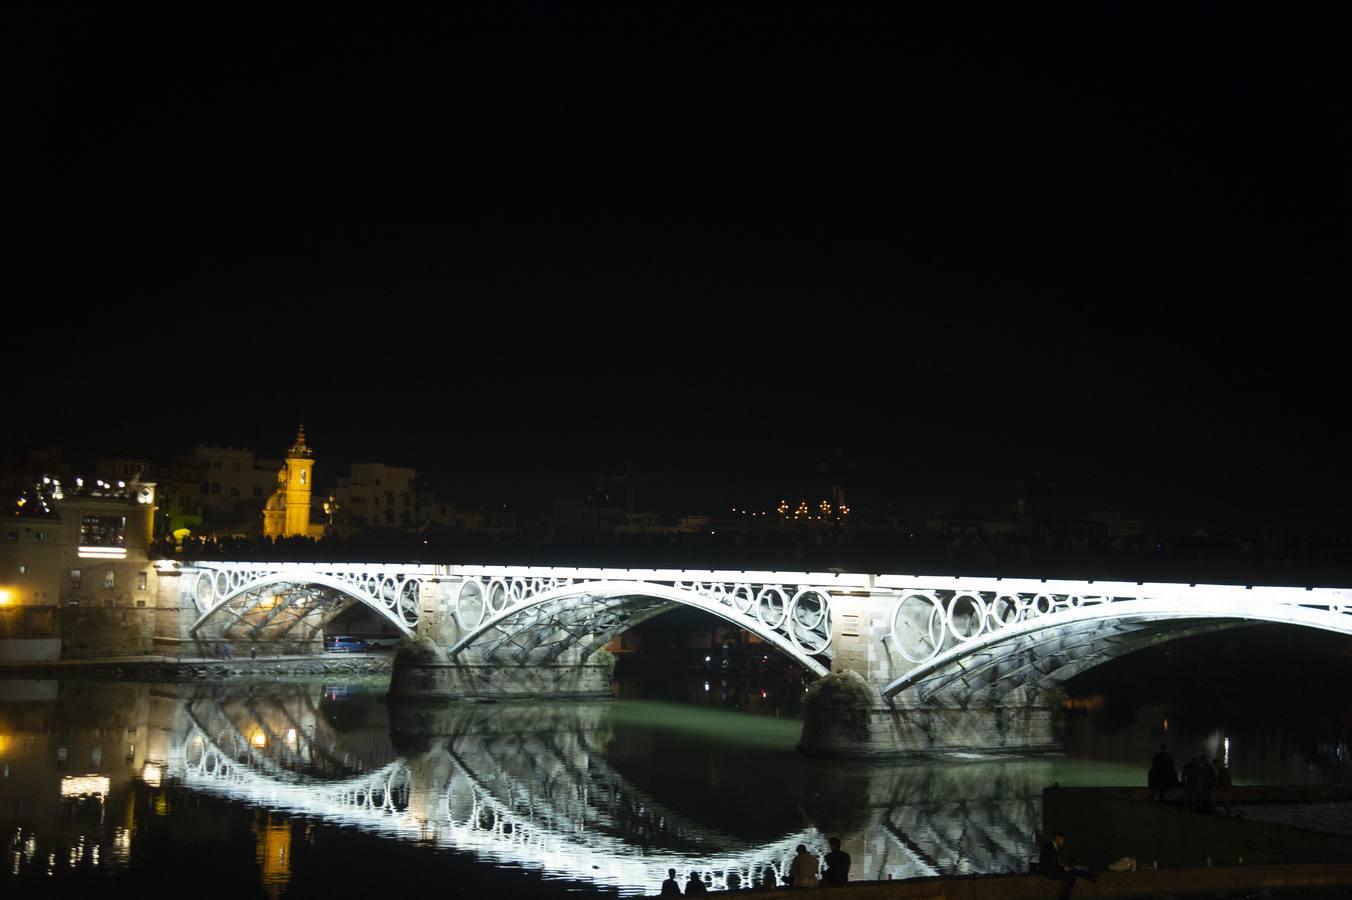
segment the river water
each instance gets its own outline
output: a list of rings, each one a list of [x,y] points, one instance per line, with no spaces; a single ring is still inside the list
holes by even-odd
[[[90,683],[76,680],[0,681],[0,824],[7,841],[0,891],[5,897],[99,895],[260,897],[363,896],[408,888],[524,896],[655,894],[668,868],[701,871],[717,887],[759,879],[768,867],[781,872],[800,842],[821,854],[830,835],[842,836],[856,879],[1023,870],[1039,844],[1042,788],[1051,784],[1142,784],[1148,758],[1161,741],[1170,743],[1180,761],[1197,750],[1230,758],[1237,783],[1348,782],[1346,713],[1222,722],[1215,703],[1157,703],[1150,696],[1129,696],[1125,706],[1089,689],[1068,698],[1064,753],[1031,757],[964,755],[869,763],[808,759],[796,752],[801,681],[710,673],[650,675],[620,681],[613,702],[514,704],[449,703],[432,709],[389,705],[378,682],[235,681],[227,684]]]

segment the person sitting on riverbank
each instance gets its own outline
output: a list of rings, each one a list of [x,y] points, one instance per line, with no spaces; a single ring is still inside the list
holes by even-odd
[[[1173,758],[1167,751],[1167,745],[1161,744],[1160,749],[1153,757],[1148,772],[1148,784],[1153,799],[1163,800],[1170,789],[1178,783],[1178,777]]]
[[[1097,881],[1097,875],[1086,868],[1070,866],[1062,860],[1061,851],[1065,844],[1065,835],[1059,831],[1053,831],[1051,839],[1040,849],[1038,872],[1043,876],[1063,883],[1063,887],[1059,896],[1060,900],[1069,900],[1076,878],[1083,878],[1092,882]]]
[[[767,866],[764,870],[760,887],[760,891],[773,891],[778,889],[779,885],[778,877],[773,867]]]
[[[833,837],[828,840],[831,850],[826,855],[824,860],[826,867],[822,881],[828,885],[839,885],[848,883],[848,875],[851,862],[851,857],[841,849],[841,842],[839,837]]]
[[[798,844],[797,853],[791,864],[790,873],[790,883],[793,888],[818,887],[818,872],[820,867],[819,859],[809,852],[804,844]]]
[[[697,872],[692,870],[689,874],[688,880],[685,889],[685,896],[704,895],[708,893],[706,884]]]
[[[682,894],[680,886],[676,879],[676,870],[673,868],[668,870],[669,877],[662,882],[660,896],[679,896]]]

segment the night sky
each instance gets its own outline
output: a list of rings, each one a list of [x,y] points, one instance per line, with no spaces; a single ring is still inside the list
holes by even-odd
[[[4,267],[7,449],[59,444],[77,452],[174,454],[206,442],[280,455],[303,416],[325,481],[356,460],[418,465],[460,497],[513,500],[586,492],[596,474],[654,473],[650,503],[712,507],[833,473],[857,508],[948,496],[1003,503],[1027,485],[1053,483],[1062,503],[1184,525],[1350,530],[1347,279],[1350,150],[1343,32],[1303,10],[1269,7],[1260,14],[1225,4],[1091,4],[897,13],[646,4],[572,11],[545,3],[431,14],[214,8],[212,12],[56,11],[41,3],[6,11],[9,239]]]

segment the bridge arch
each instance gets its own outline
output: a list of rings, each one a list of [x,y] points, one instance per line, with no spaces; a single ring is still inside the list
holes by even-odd
[[[454,604],[454,614],[464,634],[447,652],[452,659],[474,649],[486,660],[504,659],[520,664],[548,662],[577,647],[583,660],[616,636],[650,618],[681,605],[703,610],[759,637],[819,677],[829,671],[816,657],[828,655],[831,646],[830,597],[825,589],[774,584],[680,582],[670,585],[640,580],[581,581],[555,585],[539,584],[535,594],[502,580],[465,579]],[[467,613],[467,594],[480,603],[476,614]]]
[[[254,571],[219,568],[200,571],[193,590],[201,614],[188,631],[194,638],[205,625],[228,615],[234,615],[223,631],[251,616],[259,620],[252,624],[255,632],[272,624],[287,613],[290,621],[278,624],[287,630],[319,611],[322,618],[326,602],[332,615],[341,609],[327,597],[306,588],[320,588],[369,607],[406,636],[412,636],[420,616],[420,578],[374,574],[365,576],[341,575],[308,569],[287,569]],[[269,589],[289,589],[285,600]]]
[[[988,699],[1002,700],[1010,694],[1060,682],[1100,664],[1157,643],[1245,624],[1272,623],[1314,628],[1352,636],[1352,607],[1322,599],[1300,604],[1298,590],[1277,600],[1260,594],[1247,604],[1202,593],[1190,594],[1185,589],[1166,596],[1125,598],[1064,596],[1048,593],[1029,598],[1014,594],[1016,615],[995,608],[1000,596],[985,606],[983,623],[947,630],[956,596],[943,603],[930,592],[916,591],[903,595],[894,608],[891,641],[897,644],[897,620],[903,604],[920,597],[934,606],[918,643],[926,648],[914,667],[890,681],[881,692],[889,700],[908,690],[925,702],[942,696],[969,704],[984,694]],[[947,615],[945,623],[935,624],[940,615]]]

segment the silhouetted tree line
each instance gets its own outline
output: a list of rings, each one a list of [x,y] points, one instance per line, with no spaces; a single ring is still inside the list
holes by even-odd
[[[1086,536],[949,535],[925,533],[779,532],[612,536],[576,534],[486,535],[427,529],[420,533],[372,530],[344,538],[189,538],[177,549],[171,540],[157,545],[161,555],[173,558],[266,561],[349,561],[655,568],[792,570],[1005,576],[1114,580],[1346,586],[1352,584],[1352,540],[1271,535],[1188,536],[1103,538]]]

